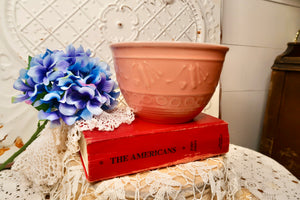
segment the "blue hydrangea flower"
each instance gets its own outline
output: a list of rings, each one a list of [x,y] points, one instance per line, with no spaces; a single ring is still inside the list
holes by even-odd
[[[33,81],[32,78],[28,77],[26,80],[26,84],[24,81],[23,83],[24,77],[21,75],[15,82],[13,86],[14,88],[14,89],[18,90],[23,91],[23,94],[18,95],[12,98],[12,102],[15,103],[21,102],[24,101],[28,104],[31,104],[37,100],[39,94],[45,94],[46,92],[45,86],[42,84],[38,84]]]
[[[47,49],[45,53],[46,54],[35,56],[37,57],[32,58],[32,59],[30,63],[30,67],[27,72],[28,76],[32,78],[35,83],[42,83],[45,85],[49,85],[50,82],[55,80],[60,77],[63,77],[66,72],[69,65],[69,63],[61,58],[63,54],[63,52],[59,51],[52,51],[48,49]]]
[[[20,76],[14,84],[14,88],[23,92],[23,94],[13,97],[12,101],[15,103],[23,101],[33,105],[39,112],[39,119],[44,119],[49,120],[54,124],[59,124],[61,119],[68,125],[74,124],[76,120],[83,119],[87,120],[92,118],[92,116],[101,114],[103,111],[113,109],[118,103],[117,99],[120,93],[117,90],[118,87],[115,81],[111,80],[110,75],[109,67],[106,62],[101,61],[97,58],[90,57],[91,53],[89,50],[85,51],[81,45],[77,50],[72,45],[68,45],[65,52],[56,50],[54,51],[47,49],[45,53],[35,56],[30,60],[28,68],[20,70]]]

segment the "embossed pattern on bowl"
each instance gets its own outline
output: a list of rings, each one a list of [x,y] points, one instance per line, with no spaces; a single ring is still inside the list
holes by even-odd
[[[171,42],[127,42],[125,43],[116,43],[111,45],[114,61],[117,80],[122,93],[128,105],[133,108],[134,112],[139,116],[149,121],[161,123],[183,123],[191,120],[200,113],[209,101],[214,92],[219,80],[226,52],[229,48],[219,45],[193,43]]]

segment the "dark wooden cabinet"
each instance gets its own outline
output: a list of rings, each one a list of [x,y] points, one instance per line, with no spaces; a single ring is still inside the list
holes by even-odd
[[[293,43],[288,43],[288,47],[285,52],[277,57],[272,68],[272,72],[267,103],[260,146],[260,151],[264,154],[273,158],[284,166],[299,179],[300,177],[300,42],[295,42]]]

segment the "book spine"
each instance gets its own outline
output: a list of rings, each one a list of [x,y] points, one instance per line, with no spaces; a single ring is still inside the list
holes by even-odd
[[[127,137],[88,144],[87,148],[88,162],[88,172],[87,176],[88,180],[92,182],[116,177],[120,176],[163,167],[189,162],[213,156],[222,154],[227,152],[229,147],[229,141],[228,124],[221,124],[177,131],[155,133],[147,135]]]

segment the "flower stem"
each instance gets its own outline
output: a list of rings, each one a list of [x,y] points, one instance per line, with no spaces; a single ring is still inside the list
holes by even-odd
[[[40,123],[41,121],[38,122],[38,126],[35,132],[27,142],[16,152],[9,158],[3,163],[0,166],[0,171],[4,169],[9,163],[13,162],[15,158],[25,150],[37,137],[38,139],[39,134],[45,127],[48,122],[48,120],[45,120],[43,124],[41,126]]]

